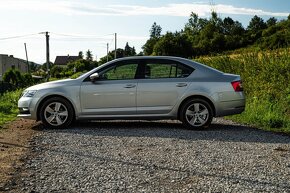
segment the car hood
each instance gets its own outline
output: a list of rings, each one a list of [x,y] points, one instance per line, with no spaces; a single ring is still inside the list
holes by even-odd
[[[64,86],[68,86],[72,85],[76,83],[76,80],[74,79],[63,79],[65,80],[60,80],[48,82],[35,85],[28,88],[25,90],[39,90],[43,89],[59,87]]]

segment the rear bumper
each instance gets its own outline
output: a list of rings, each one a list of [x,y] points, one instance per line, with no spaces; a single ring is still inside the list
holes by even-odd
[[[245,99],[239,99],[241,100],[225,101],[221,102],[220,101],[218,110],[219,109],[216,113],[216,117],[231,115],[238,114],[242,113],[245,109]]]

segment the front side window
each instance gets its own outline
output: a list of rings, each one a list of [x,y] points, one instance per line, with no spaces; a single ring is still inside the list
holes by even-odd
[[[145,66],[145,78],[148,79],[168,78],[184,78],[188,76],[192,73],[193,69],[184,65],[170,61],[152,61],[148,62],[147,62]]]
[[[130,64],[117,64],[111,67],[105,71],[106,72],[101,73],[100,78],[102,80],[119,80],[134,79],[135,77],[136,72],[138,65],[137,63],[134,63]]]

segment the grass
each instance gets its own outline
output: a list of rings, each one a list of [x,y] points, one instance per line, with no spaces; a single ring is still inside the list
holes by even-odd
[[[290,133],[290,86],[289,82],[290,78],[290,52],[289,48],[282,49],[264,52],[242,52],[239,54],[235,54],[234,57],[228,55],[198,58],[197,60],[201,62],[225,72],[237,74],[241,75],[246,96],[246,110],[242,114],[228,117],[229,118],[240,122],[252,124],[256,126],[261,127],[266,130],[276,131]]]
[[[0,95],[0,127],[1,129],[3,125],[10,121],[15,120],[18,113],[18,109],[17,106],[18,100],[23,90],[21,89],[18,90],[10,92],[7,92],[2,95]]]

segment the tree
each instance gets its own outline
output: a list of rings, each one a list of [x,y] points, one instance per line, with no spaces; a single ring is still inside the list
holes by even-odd
[[[158,39],[155,38],[151,38],[146,41],[146,42],[142,47],[144,55],[151,55],[153,53],[153,49],[158,40]]]
[[[127,56],[135,56],[136,54],[135,48],[134,47],[130,47],[127,41],[125,48],[124,49],[124,54],[125,58]]]
[[[33,79],[31,74],[27,73],[26,73],[22,75],[24,81],[23,82],[23,86],[29,86],[34,84],[35,83],[34,79]]]
[[[3,81],[9,83],[13,84],[15,85],[17,81],[17,79],[13,69],[9,69],[11,70],[6,71],[3,76]]]
[[[273,26],[277,23],[277,19],[273,17],[271,17],[266,21],[267,27],[269,27]]]
[[[136,50],[134,46],[133,47],[131,52],[132,56],[135,56],[136,54]]]
[[[183,33],[176,32],[176,33],[167,32],[164,36],[161,37],[159,41],[155,44],[153,54],[156,55],[161,55],[176,56],[183,57],[187,58],[192,56],[192,49],[191,42],[188,40],[187,36]]]
[[[80,59],[83,59],[84,57],[82,50],[81,52],[80,50],[78,55]]]
[[[89,49],[86,53],[86,60],[89,61],[93,61],[93,56],[91,51]]]
[[[29,68],[30,72],[37,72],[35,71],[39,70],[40,67],[41,66],[33,62],[29,62]]]
[[[263,48],[270,49],[274,49],[284,47],[289,47],[290,43],[290,20],[283,20],[271,26],[264,30],[263,29],[262,36],[259,46]]]
[[[143,52],[145,55],[149,55],[153,54],[153,50],[154,46],[157,42],[161,36],[162,27],[161,29],[160,25],[157,25],[156,22],[154,22],[150,30],[149,29],[150,33],[150,37],[142,47],[143,51]]]
[[[209,22],[215,27],[215,31],[218,32],[222,32],[222,23],[223,23],[221,18],[218,17],[217,13],[213,11],[211,14],[211,17]]]
[[[13,69],[11,69],[4,73],[3,78],[4,82],[10,83],[18,87],[22,87],[30,85],[33,83],[32,76],[30,74],[26,74],[22,75],[20,71]]]
[[[125,56],[124,53],[124,49],[118,48],[116,51],[116,56],[117,58],[121,58]],[[98,65],[101,65],[107,62],[107,56],[105,56],[101,58],[100,59],[98,63]],[[110,61],[114,59],[114,57],[115,51],[111,51],[113,52],[109,52],[108,55],[108,61]]]
[[[150,30],[150,38],[160,38],[161,37],[161,33],[162,29],[161,26],[156,24],[156,22],[154,22]]]
[[[268,27],[267,26],[265,22],[264,22],[262,18],[261,18],[256,15],[251,19],[247,28],[248,32],[247,33],[248,38],[250,42],[248,43],[252,44],[258,40],[262,35],[262,30],[263,30]]]
[[[188,29],[192,34],[196,34],[200,31],[199,20],[198,15],[195,13],[191,12],[191,14],[187,24],[186,23],[185,28],[186,32]]]
[[[51,75],[52,77],[61,78],[61,72],[64,70],[63,67],[61,67],[56,65],[52,67],[51,70]]]
[[[224,46],[224,50],[229,50],[238,48],[243,46],[245,42],[243,37],[245,32],[245,30],[240,22],[236,21],[229,17],[225,17],[222,24],[222,32],[224,36],[225,45]]]
[[[265,29],[267,26],[265,22],[264,22],[262,18],[261,18],[256,15],[251,19],[251,21],[249,23],[248,28],[246,28],[250,31],[259,31]]]

